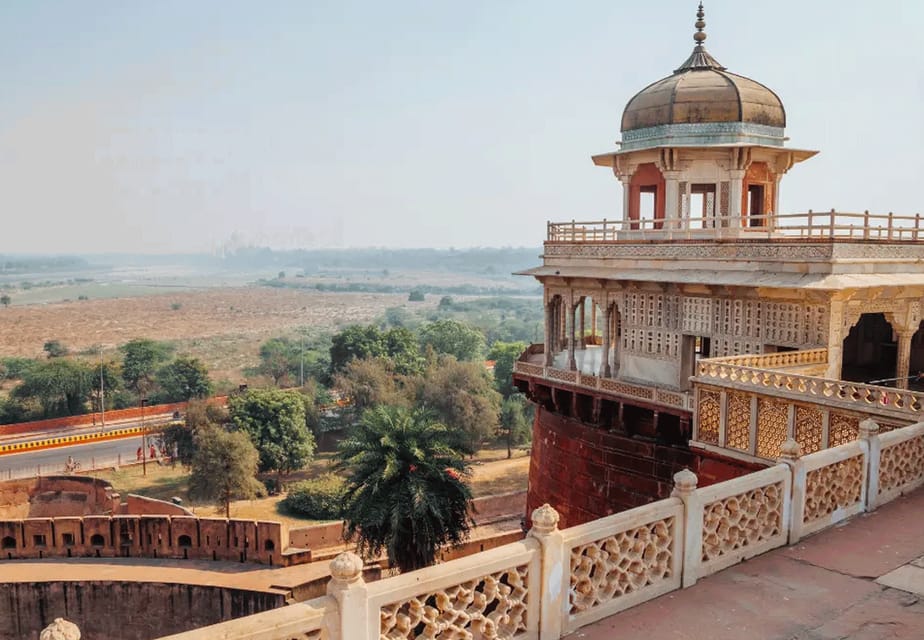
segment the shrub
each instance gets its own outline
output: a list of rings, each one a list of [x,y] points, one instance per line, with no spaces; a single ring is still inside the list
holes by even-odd
[[[421,302],[425,300],[425,296],[424,292],[418,289],[415,289],[409,292],[408,301],[413,302]]]
[[[287,495],[280,504],[283,509],[291,514],[321,520],[333,520],[342,518],[345,487],[342,479],[334,474],[325,474],[316,478],[299,482],[291,487]]]

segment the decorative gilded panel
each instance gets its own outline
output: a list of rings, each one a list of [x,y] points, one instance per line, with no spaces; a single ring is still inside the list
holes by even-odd
[[[747,394],[733,391],[728,393],[728,398],[726,432],[726,441],[725,446],[745,451],[750,451],[750,434],[751,400]]]
[[[885,493],[899,488],[924,476],[924,435],[889,446],[881,450],[879,474],[879,493]]]
[[[477,639],[482,640],[508,640],[527,630],[528,567],[524,565],[494,573],[448,588],[407,599],[381,608],[380,613],[380,640],[404,640],[418,638],[449,640]]]
[[[860,501],[865,471],[862,454],[808,472],[806,477],[804,522],[810,522],[827,516],[840,509],[845,509],[854,505]]]
[[[788,436],[788,404],[780,400],[769,398],[759,398],[757,415],[756,454],[761,457],[774,459],[779,456],[781,446]]]
[[[783,493],[783,483],[779,482],[707,504],[704,508],[703,524],[702,559],[704,563],[717,559],[728,553],[744,547],[753,546],[780,534],[782,527]]]
[[[855,417],[840,414],[832,413],[830,417],[829,432],[829,442],[828,447],[832,448],[856,440],[859,433],[859,419]]]
[[[718,440],[720,424],[720,393],[716,391],[701,390],[699,394],[698,417],[698,429],[697,436],[699,441],[708,444],[718,445]]]
[[[571,549],[571,571],[570,614],[574,615],[672,577],[673,516]]]
[[[822,437],[823,433],[823,416],[821,411],[814,407],[796,406],[795,421],[795,439],[800,445],[804,456],[823,449]]]

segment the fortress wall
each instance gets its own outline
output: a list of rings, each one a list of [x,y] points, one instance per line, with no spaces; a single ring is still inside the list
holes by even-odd
[[[699,476],[701,486],[740,476],[763,467],[732,460],[685,448],[662,445],[599,429],[539,407],[534,424],[527,504],[527,514],[548,501],[561,515],[560,528],[570,527],[667,497],[672,489],[674,473],[687,467]]]
[[[283,555],[288,534],[284,526],[277,522],[161,515],[118,515],[113,516],[94,516],[51,518],[31,518],[0,521],[0,559],[13,559],[59,557],[136,557],[225,560],[257,563],[277,566],[297,562],[301,557]]]
[[[148,640],[276,608],[285,605],[285,594],[179,584],[98,581],[90,582],[62,582],[0,583],[0,638],[37,638],[40,631],[59,616],[78,624],[83,637],[95,640]]]

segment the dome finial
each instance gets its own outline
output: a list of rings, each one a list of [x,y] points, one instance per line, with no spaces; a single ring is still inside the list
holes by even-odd
[[[702,2],[700,1],[696,15],[697,19],[695,26],[697,30],[694,34],[693,38],[697,45],[701,45],[707,39],[707,35],[704,31],[706,24],[704,20],[704,10]]]

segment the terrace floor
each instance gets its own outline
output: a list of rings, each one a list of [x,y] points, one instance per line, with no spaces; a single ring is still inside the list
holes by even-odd
[[[689,589],[676,591],[580,629],[567,638],[589,640],[610,640],[614,638],[644,638],[652,640],[778,640],[906,640],[924,638],[924,488],[867,514],[863,514],[793,545],[775,550],[705,578]]]

